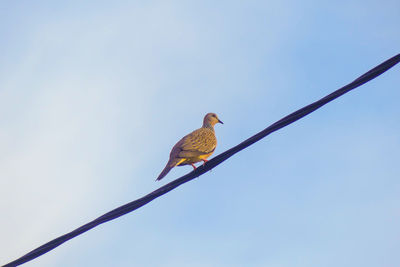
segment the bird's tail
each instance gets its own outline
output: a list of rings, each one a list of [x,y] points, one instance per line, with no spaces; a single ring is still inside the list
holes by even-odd
[[[157,181],[158,181],[165,177],[168,173],[174,166],[175,165],[171,165],[169,161],[167,164],[156,180]]]
[[[184,159],[170,159],[163,170],[160,174],[156,180],[157,181],[158,181],[165,177],[172,168],[178,165],[184,161],[186,160]]]

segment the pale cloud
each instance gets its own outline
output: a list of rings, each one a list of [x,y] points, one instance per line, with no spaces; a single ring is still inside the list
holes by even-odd
[[[98,210],[93,208],[96,202],[102,202],[123,188],[122,184],[113,188],[106,174],[119,157],[119,152],[123,151],[126,141],[123,131],[128,131],[134,140],[135,136],[132,125],[124,125],[128,116],[130,121],[145,128],[141,114],[146,112],[146,91],[136,90],[134,103],[136,107],[134,113],[125,114],[124,103],[117,98],[125,93],[119,83],[108,76],[104,70],[93,65],[89,68],[80,65],[102,57],[104,49],[99,48],[92,50],[93,43],[102,43],[106,37],[93,25],[89,42],[83,38],[69,43],[71,27],[41,27],[33,38],[23,61],[7,74],[1,81],[1,138],[0,169],[1,185],[0,189],[2,217],[0,229],[1,240],[0,245],[1,255],[0,262],[4,263],[18,257],[34,248],[40,243],[45,242],[83,223],[82,217],[88,220],[100,214]],[[129,159],[138,164],[141,160],[139,155],[130,155]],[[89,29],[80,31],[76,24],[77,38]]]

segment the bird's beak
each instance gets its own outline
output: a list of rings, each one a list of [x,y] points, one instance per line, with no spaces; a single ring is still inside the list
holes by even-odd
[[[218,122],[222,124],[225,124],[220,120],[218,118]]]

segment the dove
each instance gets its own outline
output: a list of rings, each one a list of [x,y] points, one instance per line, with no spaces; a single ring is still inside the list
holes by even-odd
[[[192,165],[193,168],[196,169],[195,163],[202,161],[204,165],[207,161],[207,158],[211,156],[215,149],[217,144],[217,140],[215,134],[214,125],[218,123],[224,124],[218,117],[215,113],[207,113],[204,118],[202,127],[196,130],[185,136],[179,141],[175,145],[172,149],[170,153],[170,157],[168,162],[165,167],[156,180],[158,181],[165,177],[172,168],[177,166]]]

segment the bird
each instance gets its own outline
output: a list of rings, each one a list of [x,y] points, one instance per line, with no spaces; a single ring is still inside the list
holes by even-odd
[[[165,167],[156,180],[158,181],[165,177],[172,168],[178,166],[191,165],[195,170],[196,168],[195,163],[203,161],[203,165],[208,161],[207,158],[211,156],[215,149],[217,144],[217,140],[215,135],[214,126],[218,123],[224,124],[218,117],[215,113],[207,113],[204,118],[202,127],[196,130],[185,136],[179,141],[175,144],[170,153],[169,159]]]

